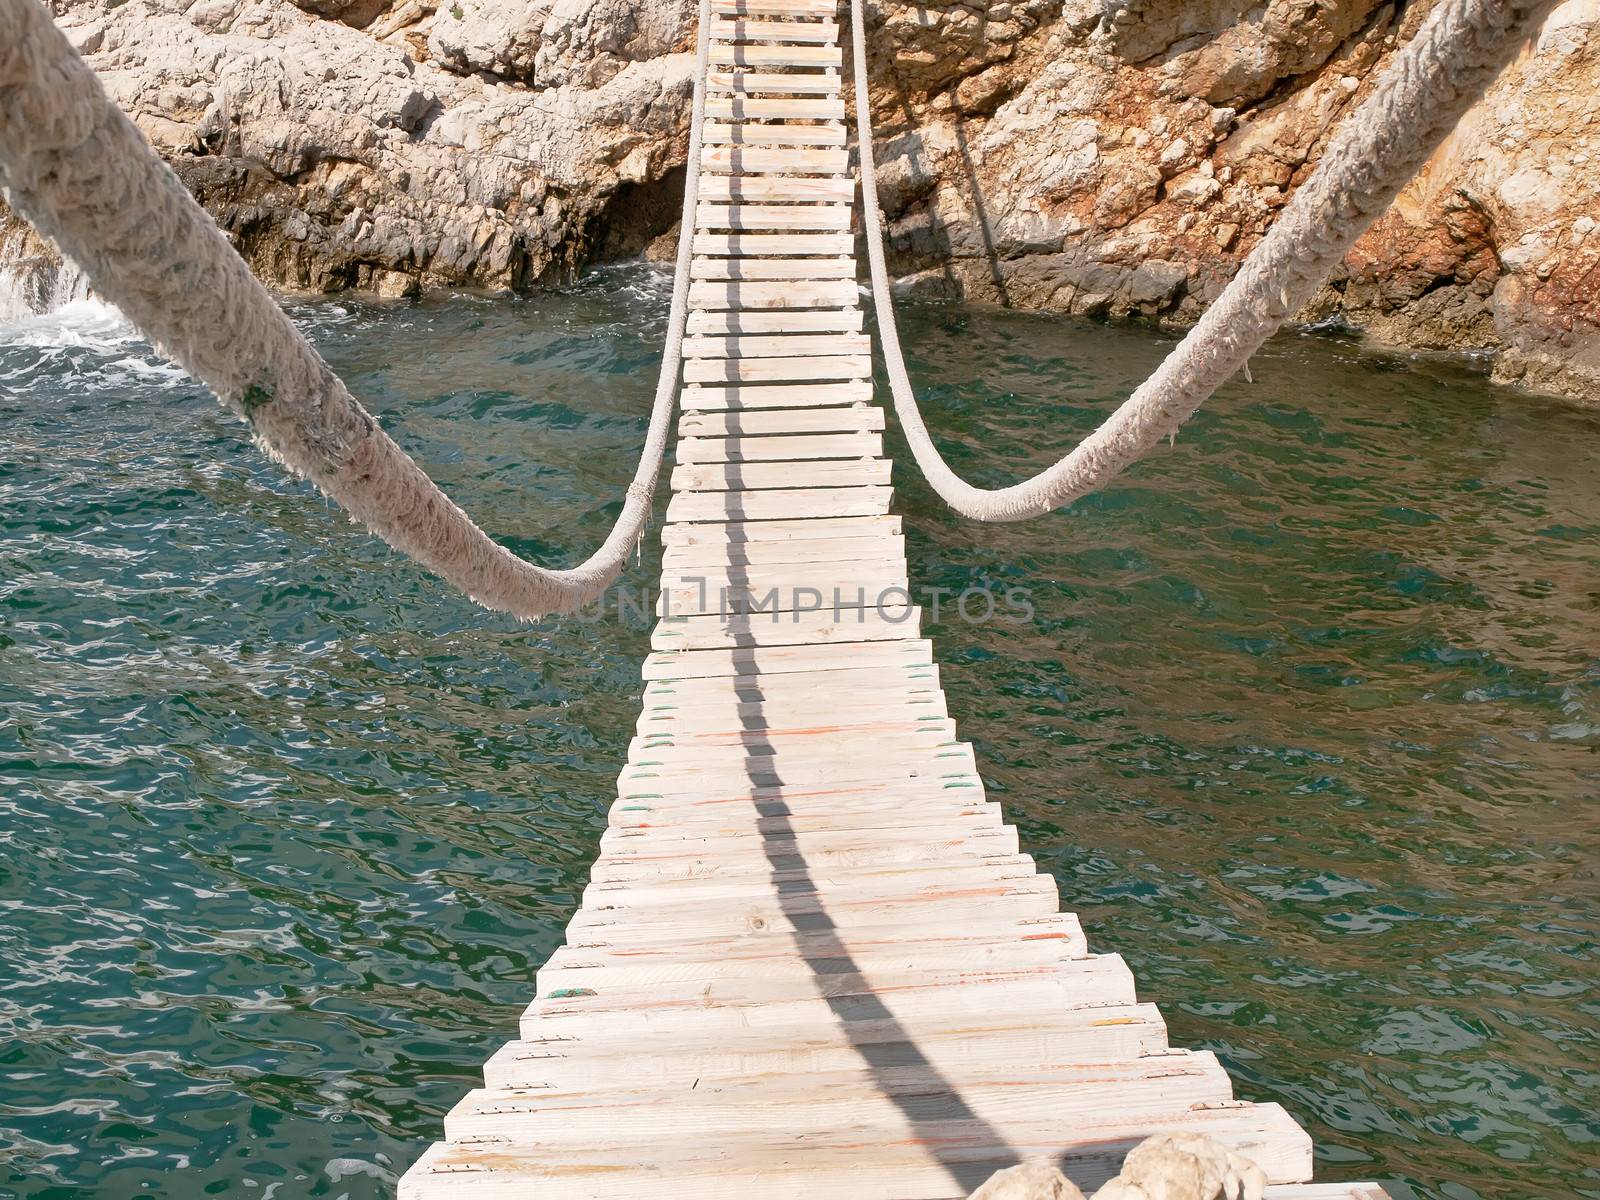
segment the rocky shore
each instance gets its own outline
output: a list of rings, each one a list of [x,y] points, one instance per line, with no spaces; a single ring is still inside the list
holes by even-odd
[[[437,287],[524,288],[562,279],[588,263],[637,255],[673,227],[682,190],[693,0],[63,0],[52,0],[58,21],[263,278],[290,291],[360,288],[398,297]],[[868,0],[877,152],[894,267],[906,292],[1094,316],[1188,322],[1215,296],[1312,166],[1336,121],[1362,99],[1387,57],[1420,24],[1429,4],[1361,0]],[[1369,234],[1303,316],[1358,325],[1384,344],[1493,352],[1498,379],[1600,402],[1600,0],[1565,0],[1524,54]]]

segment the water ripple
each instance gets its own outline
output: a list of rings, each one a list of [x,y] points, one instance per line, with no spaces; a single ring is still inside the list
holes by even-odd
[[[1473,366],[1426,356],[1377,356],[1334,337],[1279,337],[1177,440],[1114,488],[1040,523],[980,528],[948,516],[904,465],[897,468],[918,585],[1026,587],[1035,620],[971,625],[946,611],[936,628],[953,712],[978,746],[986,778],[1101,949],[1125,953],[1179,1042],[1216,1048],[1248,1097],[1284,1102],[1317,1136],[1325,1177],[1383,1179],[1398,1199],[1600,1195],[1595,1159],[1600,1003],[1595,986],[1600,718],[1600,418],[1491,388]],[[0,1192],[34,1200],[223,1194],[383,1198],[504,1038],[580,895],[634,717],[644,633],[612,622],[520,624],[476,611],[265,463],[232,420],[104,310],[90,307],[0,331],[0,956]],[[386,427],[501,537],[556,564],[585,555],[609,526],[643,436],[669,291],[659,272],[606,272],[549,297],[387,306],[340,300],[291,309]],[[904,322],[933,423],[957,465],[994,484],[1046,465],[1089,429],[1167,349],[1165,336],[1007,314],[913,309]]]

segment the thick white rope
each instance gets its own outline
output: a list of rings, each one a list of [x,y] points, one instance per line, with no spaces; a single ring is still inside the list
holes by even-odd
[[[1441,0],[1415,37],[1396,55],[1369,98],[1341,125],[1317,166],[1217,300],[1158,368],[1102,425],[1057,463],[1019,484],[992,490],[975,487],[957,476],[934,445],[918,407],[902,356],[885,266],[873,151],[862,0],[851,0],[857,138],[873,299],[894,406],[913,455],[934,490],[960,515],[984,521],[1011,521],[1043,514],[1104,486],[1163,439],[1171,436],[1221,384],[1237,372],[1268,337],[1309,301],[1357,238],[1369,227],[1532,33],[1554,0]]]
[[[375,533],[489,608],[528,618],[577,610],[600,595],[636,551],[647,524],[670,430],[680,368],[700,171],[710,28],[710,0],[700,0],[694,96],[684,207],[665,350],[642,457],[615,525],[599,551],[571,570],[549,570],[524,561],[492,540],[386,435],[294,326],[218,229],[124,114],[109,101],[95,76],[50,20],[39,0],[0,0],[0,186],[8,203],[82,269],[94,290],[250,424],[257,443],[292,470],[304,475]]]

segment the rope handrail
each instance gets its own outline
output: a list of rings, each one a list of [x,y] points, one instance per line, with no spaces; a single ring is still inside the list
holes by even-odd
[[[212,220],[102,88],[98,79],[35,0],[0,0],[0,188],[10,206],[47,236],[84,272],[92,288],[251,426],[254,439],[272,457],[307,478],[373,532],[483,605],[527,619],[579,609],[605,591],[642,540],[670,433],[685,328],[694,221],[686,218],[680,231],[666,343],[644,447],[621,512],[600,549],[567,571],[544,568],[517,557],[482,531],[376,423],[284,313]],[[698,199],[710,32],[710,0],[701,0],[684,209],[692,215]]]
[[[1025,481],[998,489],[978,488],[959,477],[935,447],[922,416],[903,359],[887,277],[873,150],[862,0],[851,0],[856,129],[872,295],[894,407],[915,460],[937,494],[958,514],[982,521],[1014,521],[1045,514],[1104,486],[1185,422],[1265,341],[1306,304],[1343,257],[1505,66],[1555,0],[1443,0],[1385,70],[1372,94],[1342,123],[1319,162],[1220,296],[1150,377],[1070,453]]]

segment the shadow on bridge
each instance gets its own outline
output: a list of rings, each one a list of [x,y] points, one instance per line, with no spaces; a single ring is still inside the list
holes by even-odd
[[[975,1111],[920,1047],[886,1000],[872,989],[871,973],[853,957],[846,933],[829,913],[818,880],[804,852],[803,834],[793,820],[804,808],[791,806],[786,796],[783,747],[767,737],[772,727],[765,712],[766,697],[755,653],[751,653],[749,674],[734,676],[735,701],[744,738],[744,771],[775,896],[791,927],[796,953],[809,966],[818,996],[828,1005],[845,1040],[860,1058],[881,1096],[901,1112],[910,1134],[965,1193],[976,1189],[997,1169],[1021,1160],[1004,1135]],[[730,634],[750,633],[752,620],[772,621],[772,614],[726,614]],[[960,1138],[950,1136],[953,1122],[967,1127]],[[907,821],[917,820],[915,806],[907,808]],[[816,753],[809,747],[788,757]]]

